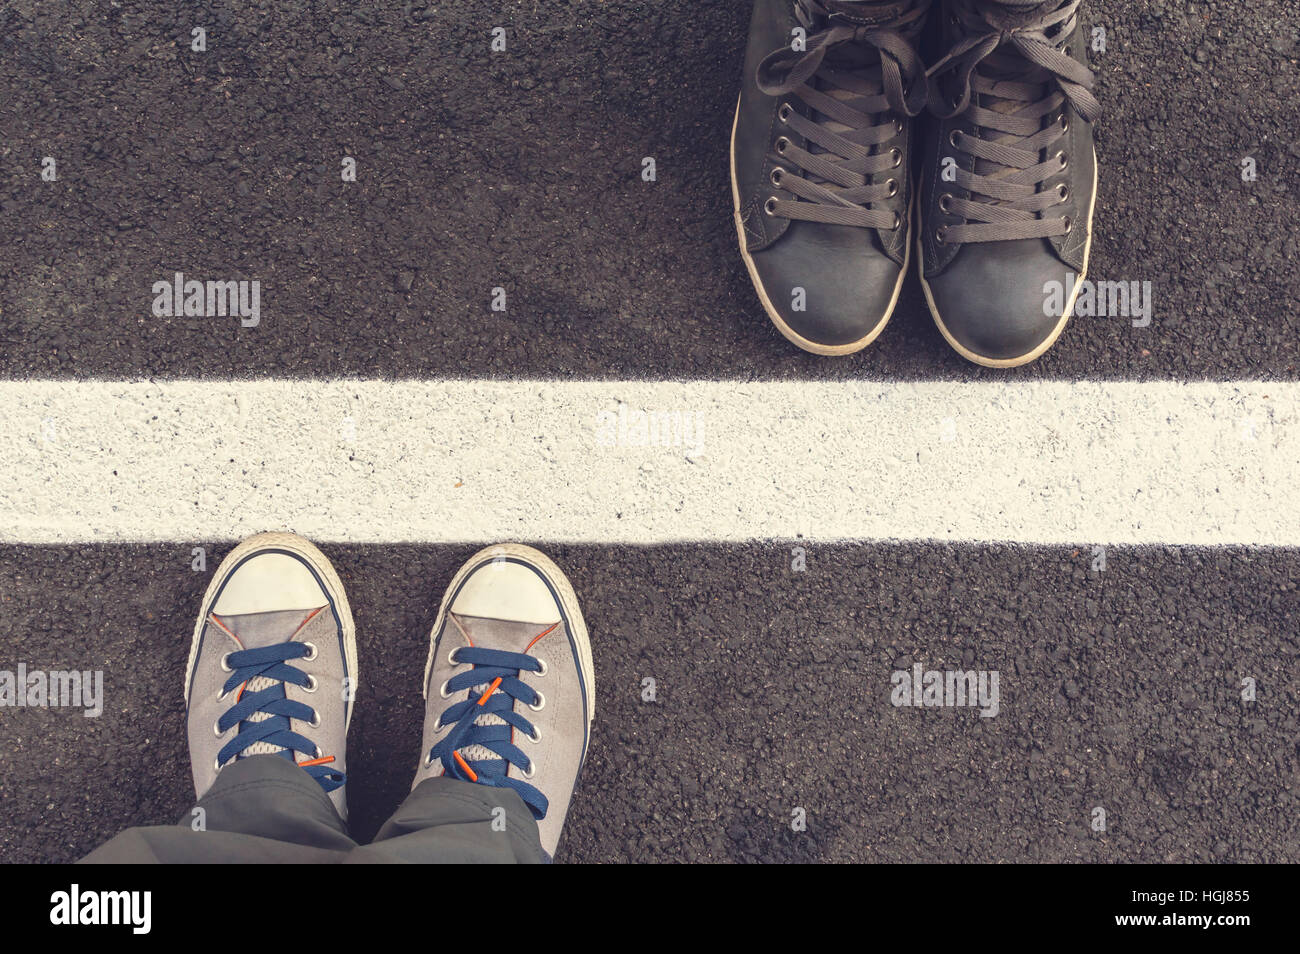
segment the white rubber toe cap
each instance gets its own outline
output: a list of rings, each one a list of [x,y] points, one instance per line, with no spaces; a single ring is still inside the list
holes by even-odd
[[[522,564],[505,560],[494,560],[475,570],[465,581],[449,609],[457,615],[541,624],[555,623],[561,619],[561,611],[545,582],[536,571]]]
[[[294,557],[286,554],[270,552],[258,554],[241,563],[228,580],[222,590],[213,610],[218,616],[234,616],[255,613],[295,610],[311,610],[329,603],[327,595],[306,565]]]

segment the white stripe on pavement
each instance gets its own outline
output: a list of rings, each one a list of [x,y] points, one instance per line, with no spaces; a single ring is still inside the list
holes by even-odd
[[[759,539],[1015,541],[1029,543],[1149,543],[1299,545],[1300,383],[921,383],[537,381],[168,381],[0,381],[0,543],[51,543],[233,540],[266,529],[291,529],[316,540],[338,542],[476,542],[506,540],[641,544]]]

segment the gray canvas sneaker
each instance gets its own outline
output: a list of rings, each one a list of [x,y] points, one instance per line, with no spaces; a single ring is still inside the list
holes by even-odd
[[[932,67],[931,110],[920,204],[919,246],[922,284],[935,322],[950,345],[968,360],[988,367],[1012,367],[1028,363],[1046,352],[1063,332],[1088,268],[1097,177],[1092,128],[1102,109],[1091,91],[1095,77],[1086,65],[1088,33],[1080,21],[1081,0],[943,0],[941,30],[947,55]],[[1048,288],[1074,289],[1063,308],[1052,305]]]
[[[196,794],[202,798],[223,768],[238,759],[267,753],[295,762],[317,780],[343,819],[347,818],[345,741],[358,678],[353,620],[341,581],[322,552],[303,538],[287,533],[266,533],[246,539],[222,560],[206,593],[193,638],[185,682],[189,741]]]
[[[458,571],[445,595],[432,632],[424,683],[426,706],[421,762],[412,787],[429,778],[443,775],[482,785],[513,788],[537,820],[542,847],[548,858],[555,854],[572,794],[586,756],[595,704],[593,662],[586,629],[572,586],[557,566],[539,551],[522,545],[500,544],[479,551]]]

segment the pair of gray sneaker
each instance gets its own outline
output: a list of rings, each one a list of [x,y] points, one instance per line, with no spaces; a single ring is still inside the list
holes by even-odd
[[[553,857],[588,748],[594,709],[594,673],[589,639],[573,588],[559,568],[537,549],[504,543],[481,550],[459,569],[444,596],[431,635],[423,688],[426,704],[421,758],[411,787],[442,774],[472,783],[514,789],[537,820],[541,845]],[[206,594],[194,633],[185,681],[189,741],[196,794],[202,797],[226,766],[253,755],[274,755],[294,762],[316,779],[346,821],[346,736],[355,705],[358,671],[354,623],[343,585],[324,553],[308,541],[291,533],[266,533],[245,540],[223,559]]]

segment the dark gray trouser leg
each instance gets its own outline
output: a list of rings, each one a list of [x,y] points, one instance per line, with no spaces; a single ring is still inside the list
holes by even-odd
[[[129,828],[83,859],[82,863],[208,863],[469,862],[534,862],[543,860],[535,821],[517,795],[509,789],[493,789],[445,778],[431,779],[418,786],[381,830],[373,846],[357,846],[317,782],[287,760],[274,756],[257,756],[238,761],[221,772],[213,786],[196,805],[204,812],[188,811],[176,825]],[[202,817],[203,831],[192,827]]]
[[[538,863],[550,860],[543,856],[536,822],[518,795],[511,789],[489,787],[439,776],[420,783],[379,831],[373,843],[353,850],[344,860],[351,863]]]

